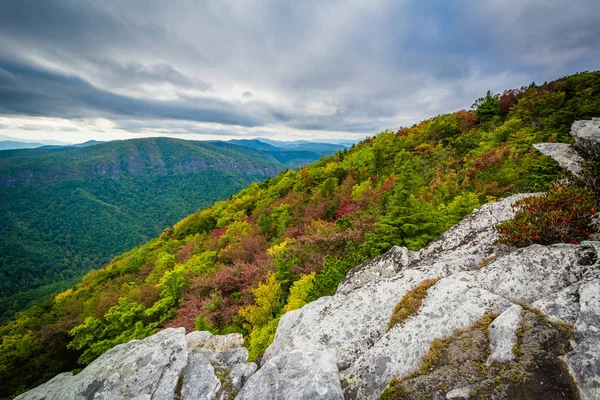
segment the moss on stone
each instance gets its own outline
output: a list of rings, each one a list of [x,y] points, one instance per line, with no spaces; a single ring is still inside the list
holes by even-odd
[[[437,400],[444,400],[450,390],[468,387],[470,397],[477,399],[509,399],[526,398],[530,400],[565,399],[577,399],[577,392],[570,377],[563,364],[558,357],[568,351],[570,330],[562,324],[552,323],[533,310],[525,309],[522,313],[522,319],[516,347],[519,355],[515,360],[507,363],[495,362],[488,366],[487,361],[490,353],[488,332],[489,326],[498,314],[487,314],[469,328],[454,331],[453,336],[434,340],[422,361],[421,367],[406,378],[393,378],[381,398],[388,400],[398,399],[415,400],[422,398]]]
[[[233,399],[237,396],[237,392],[233,390],[233,387],[230,374],[230,369],[221,366],[217,366],[213,365],[216,377],[218,378],[221,383],[221,385],[219,389],[215,395],[215,398],[220,399]]]
[[[440,279],[426,279],[405,294],[396,306],[388,324],[388,331],[398,324],[402,324],[411,316],[415,315],[419,310],[422,304],[422,302],[427,293],[427,290],[439,280]]]

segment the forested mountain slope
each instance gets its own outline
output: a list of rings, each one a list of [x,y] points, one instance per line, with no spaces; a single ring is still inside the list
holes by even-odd
[[[236,192],[250,183],[274,175],[286,166],[263,153],[247,148],[219,143],[209,143],[162,138],[152,138],[110,142],[91,146],[78,146],[48,149],[14,150],[0,152],[0,289],[0,321],[29,302],[43,298],[46,293],[59,291],[72,285],[92,268],[98,269],[116,255],[155,237],[165,228],[192,212]]]
[[[281,173],[275,178],[252,184],[232,197],[186,217],[157,238],[118,257],[101,270],[89,273],[80,283],[46,303],[27,310],[1,330],[0,380],[5,383],[1,395],[7,396],[49,379],[57,373],[87,364],[114,345],[150,335],[160,328],[180,326],[219,333],[238,332],[245,334],[251,358],[258,359],[272,340],[281,315],[325,295],[332,295],[350,268],[398,244],[417,251],[481,204],[519,192],[547,190],[559,172],[557,165],[534,150],[532,143],[570,141],[568,134],[572,121],[600,116],[600,73],[582,73],[545,84],[488,95],[476,101],[472,110],[439,116],[407,128],[385,132],[300,169]]]

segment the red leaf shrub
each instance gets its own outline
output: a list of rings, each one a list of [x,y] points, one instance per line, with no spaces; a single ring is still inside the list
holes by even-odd
[[[500,224],[495,227],[499,237],[495,243],[508,245],[520,248],[534,244],[573,243],[577,244],[595,231],[592,220],[597,211],[597,203],[591,192],[585,189],[575,188],[557,188],[548,194],[540,196],[525,198],[515,203],[516,212],[514,218]]]

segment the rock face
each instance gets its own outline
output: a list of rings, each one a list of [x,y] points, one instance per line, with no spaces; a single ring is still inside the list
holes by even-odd
[[[512,361],[515,357],[513,348],[517,342],[517,331],[520,325],[523,308],[518,305],[513,305],[506,310],[493,321],[489,328],[490,351],[491,353],[487,361],[488,366],[494,361],[503,362]]]
[[[247,349],[238,346],[243,346],[243,337],[238,334],[215,336],[207,332],[192,332],[186,335],[184,328],[170,328],[142,340],[135,340],[115,347],[105,353],[89,365],[79,374],[74,376],[70,373],[60,374],[48,382],[16,398],[20,400],[92,400],[143,399],[158,400],[179,398],[183,400],[218,399],[232,398],[234,394],[256,369],[256,364],[252,363],[244,364],[248,356]]]
[[[340,285],[335,296],[322,298],[282,317],[273,343],[264,354],[261,368],[248,380],[239,397],[243,399],[273,398],[340,398],[340,392],[347,399],[377,399],[393,377],[402,378],[419,369],[434,340],[451,336],[458,329],[468,329],[490,313],[499,314],[484,335],[479,334],[479,343],[487,352],[483,361],[495,365],[506,363],[512,365],[511,371],[523,371],[524,376],[535,376],[536,386],[503,386],[498,398],[535,398],[539,390],[548,399],[554,394],[542,392],[546,390],[562,392],[554,398],[574,398],[576,390],[583,400],[600,398],[600,354],[597,350],[600,343],[600,277],[598,257],[599,242],[585,242],[579,245],[532,246],[514,251],[503,250],[493,245],[496,235],[492,226],[513,216],[512,204],[522,196],[513,197],[483,206],[418,253],[397,247],[380,257],[356,267]],[[424,280],[439,277],[439,282],[429,288],[419,311],[407,320],[388,331],[387,327],[395,306],[404,295]],[[467,398],[469,381],[454,380],[457,386],[440,386],[439,393],[425,398]],[[574,340],[569,345],[564,328],[547,324],[536,313],[526,312],[518,304],[540,307],[547,320],[574,324]],[[531,366],[538,353],[554,373],[538,376]],[[567,352],[564,358],[571,376],[562,367],[558,356]],[[519,337],[518,330],[527,327],[525,339]],[[315,370],[325,380],[315,384]],[[322,385],[323,394],[319,397],[316,386]],[[515,353],[520,345],[526,348],[519,355]],[[578,389],[567,390],[574,381]],[[556,350],[544,349],[543,342]],[[420,377],[423,383],[432,378]]]
[[[240,400],[262,399],[266,400],[287,399],[291,400],[300,399],[312,399],[335,400],[343,399],[343,394],[340,386],[336,352],[333,348],[326,351],[305,350],[292,350],[270,360],[262,365],[261,369],[250,378],[237,397]]]
[[[140,341],[135,340],[115,347],[103,354],[80,373],[74,376],[70,373],[61,374],[50,381],[16,398],[20,400],[30,400],[54,399],[58,400],[83,399],[136,399],[141,398],[154,399],[167,398],[174,393],[182,369],[186,366],[188,359],[188,353],[184,338],[185,332],[183,328],[166,330]]]
[[[571,145],[562,143],[540,143],[538,144],[534,144],[534,148],[541,152],[543,154],[555,160],[561,167],[566,169],[578,176],[581,170],[580,163],[584,160]]]
[[[554,160],[563,168],[574,174],[575,176],[579,176],[582,169],[580,165],[584,160],[575,148],[569,144],[559,143],[539,143],[533,145],[535,149]],[[591,120],[585,120],[575,121],[571,128],[570,134],[574,139],[579,151],[583,151],[583,153],[590,153],[600,157],[600,118],[594,118]]]
[[[582,120],[574,122],[571,128],[571,135],[579,145],[585,145],[585,142],[600,142],[600,118],[592,118],[592,120]]]

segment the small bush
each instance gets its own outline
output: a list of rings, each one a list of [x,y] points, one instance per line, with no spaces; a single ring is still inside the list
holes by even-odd
[[[515,203],[516,212],[514,218],[500,224],[495,227],[499,237],[495,243],[503,244],[520,248],[534,244],[573,243],[577,244],[596,231],[591,221],[597,210],[597,203],[592,193],[588,189],[574,188],[564,188],[560,187],[545,195],[525,198]]]
[[[388,330],[391,330],[395,325],[404,323],[409,317],[416,314],[419,310],[421,306],[423,298],[426,296],[428,289],[436,283],[440,279],[426,279],[418,285],[405,294],[396,306],[388,325]]]

